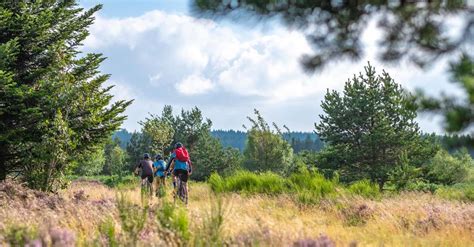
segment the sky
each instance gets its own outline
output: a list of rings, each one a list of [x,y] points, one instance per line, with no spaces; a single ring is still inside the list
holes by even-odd
[[[460,95],[459,89],[449,82],[446,59],[436,63],[425,71],[407,63],[391,66],[376,61],[374,52],[378,35],[375,23],[370,23],[362,38],[366,47],[366,56],[358,62],[342,61],[329,64],[323,71],[310,75],[303,72],[299,59],[303,54],[312,53],[303,33],[296,30],[289,30],[276,21],[253,25],[235,23],[228,21],[197,18],[189,13],[188,2],[184,0],[80,0],[80,5],[87,8],[102,2],[103,8],[96,16],[95,22],[90,29],[90,36],[84,41],[83,52],[103,53],[106,58],[101,67],[101,72],[112,75],[108,83],[116,86],[112,90],[115,99],[135,100],[125,113],[129,116],[122,127],[130,131],[141,130],[138,121],[145,119],[149,113],[159,114],[165,105],[171,105],[178,113],[182,108],[189,109],[195,106],[202,110],[204,116],[212,120],[214,129],[228,129],[243,130],[242,124],[249,125],[246,116],[251,116],[256,107],[268,121],[287,126],[293,131],[313,131],[315,122],[319,121],[318,115],[323,113],[320,104],[327,89],[342,90],[347,79],[363,70],[368,61],[380,72],[386,71],[406,89],[422,88],[429,94],[436,95],[443,91]],[[443,133],[440,118],[424,114],[417,117],[422,131]]]

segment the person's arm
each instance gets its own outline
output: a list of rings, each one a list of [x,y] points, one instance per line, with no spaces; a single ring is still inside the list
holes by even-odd
[[[188,161],[189,168],[188,171],[190,176],[192,174],[193,166],[191,160]]]
[[[138,175],[139,174],[139,170],[141,167],[141,162],[139,162],[135,167],[134,171],[135,175]]]
[[[165,171],[168,172],[170,168],[171,164],[174,160],[174,157],[171,157],[166,166]]]

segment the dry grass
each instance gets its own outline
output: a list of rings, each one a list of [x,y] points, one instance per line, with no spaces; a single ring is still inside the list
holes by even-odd
[[[328,200],[314,206],[302,206],[285,196],[272,197],[262,196],[243,196],[236,194],[224,194],[224,223],[222,237],[228,245],[288,246],[302,239],[317,239],[320,235],[328,236],[338,246],[348,246],[355,243],[364,246],[474,246],[474,204],[442,200],[431,195],[419,193],[409,193],[385,198],[376,201],[351,197]],[[117,228],[117,233],[121,232],[116,201],[118,191],[93,182],[76,182],[67,190],[53,196],[21,188],[17,185],[9,183],[0,185],[0,236],[0,244],[5,241],[5,235],[10,226],[22,225],[42,231],[54,228],[66,229],[75,239],[77,245],[89,245],[98,235],[98,229],[108,218],[112,219]],[[190,189],[190,199],[188,210],[191,234],[198,232],[215,199],[207,185],[203,184],[191,184]],[[139,245],[179,245],[180,241],[175,241],[173,233],[161,228],[154,219],[160,203],[159,199],[155,198],[150,203],[150,214],[145,227],[140,234]],[[139,189],[126,192],[130,198],[136,205],[142,205]]]

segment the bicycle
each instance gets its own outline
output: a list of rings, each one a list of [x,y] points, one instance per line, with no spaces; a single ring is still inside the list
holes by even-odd
[[[150,183],[147,177],[146,177],[141,180],[141,192],[142,196],[145,195],[152,196],[153,189],[152,188],[152,183]]]
[[[181,179],[181,176],[177,176],[177,188],[175,191],[174,198],[174,202],[176,202],[176,197],[180,197],[178,198],[187,205],[188,203],[188,197],[187,182],[183,182]]]
[[[155,189],[155,195],[160,198],[165,196],[166,194],[165,181],[165,177],[159,177],[159,176],[154,178],[157,180],[156,185],[157,185]]]

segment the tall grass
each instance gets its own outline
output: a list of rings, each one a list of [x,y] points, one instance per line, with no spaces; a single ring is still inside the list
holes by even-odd
[[[376,184],[372,183],[368,180],[362,180],[355,182],[348,187],[348,191],[353,194],[363,196],[363,197],[375,199],[380,197],[380,192],[378,187]]]
[[[289,194],[293,196],[299,201],[305,204],[316,203],[321,199],[336,194],[337,181],[327,180],[321,174],[307,170],[302,170],[293,174],[289,177],[285,178],[279,175],[269,172],[259,174],[248,171],[238,171],[232,175],[224,178],[217,174],[212,174],[208,181],[213,191],[218,193],[225,192],[236,192],[246,194],[263,194],[270,195]]]
[[[204,215],[203,220],[201,226],[197,230],[194,236],[193,246],[223,246],[225,241],[224,242],[223,233],[225,212],[226,210],[223,199],[220,195],[215,197],[211,197],[211,203],[210,208]]]
[[[122,230],[127,236],[128,241],[129,239],[131,245],[135,246],[137,242],[140,231],[144,228],[148,213],[148,203],[142,202],[143,206],[136,205],[131,201],[125,193],[120,193],[117,199],[117,207],[119,212],[119,216]]]
[[[453,200],[457,200],[467,202],[474,202],[474,185],[473,183],[469,183],[467,184],[457,184],[453,186],[449,187],[442,187],[436,190],[435,194],[440,197],[446,199]]]
[[[179,236],[179,237],[183,242],[187,242],[190,238],[189,225],[189,220],[186,211],[182,208],[178,207],[167,201],[163,201],[161,206],[157,212],[156,217],[158,221],[162,227],[170,230]]]

